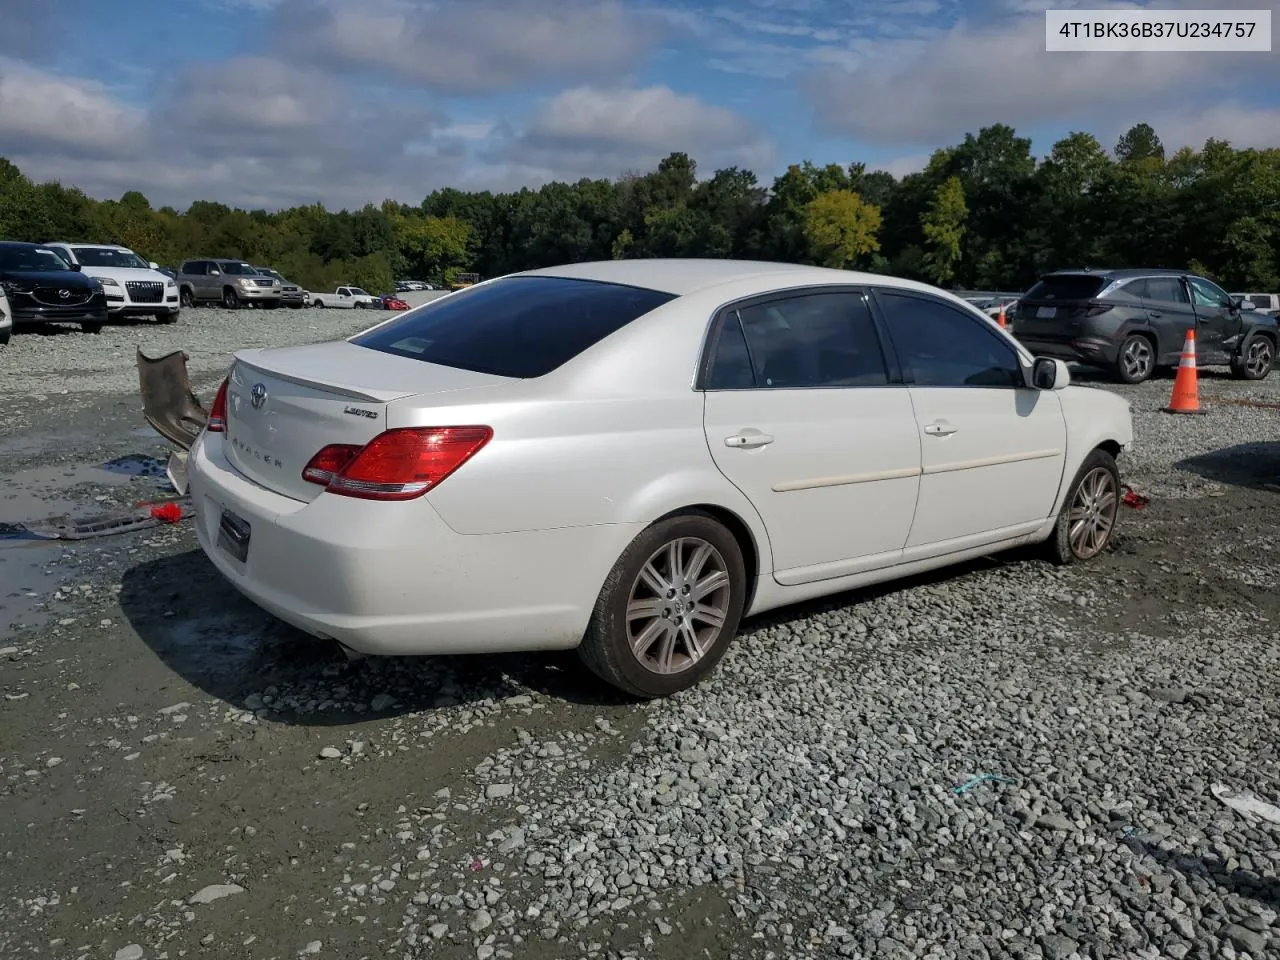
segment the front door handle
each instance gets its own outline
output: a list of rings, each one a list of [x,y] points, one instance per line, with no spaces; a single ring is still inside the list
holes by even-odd
[[[1150,318],[1161,318],[1165,315],[1161,312],[1152,310],[1153,311],[1148,311]]]
[[[948,436],[957,432],[958,428],[945,421],[940,420],[925,426],[924,432],[932,436]]]
[[[755,448],[767,445],[774,441],[774,437],[753,429],[746,429],[735,435],[726,437],[724,441],[726,446],[733,448],[748,449]]]

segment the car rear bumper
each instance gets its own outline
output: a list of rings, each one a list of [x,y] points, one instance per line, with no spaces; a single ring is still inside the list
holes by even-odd
[[[1095,366],[1109,366],[1115,363],[1118,349],[1114,343],[1104,338],[1082,337],[1068,340],[1033,337],[1020,335],[1015,329],[1014,336],[1022,346],[1035,356],[1046,357]]]
[[[572,648],[579,644],[607,572],[642,525],[618,524],[492,535],[461,535],[449,528],[426,499],[399,503],[382,503],[324,494],[307,504],[281,496],[245,478],[224,458],[221,435],[203,433],[191,450],[189,477],[199,542],[206,555],[239,592],[280,619],[312,635],[334,639],[357,651],[377,655],[448,654]],[[250,526],[248,556],[243,564],[218,544],[219,523],[226,508]]]

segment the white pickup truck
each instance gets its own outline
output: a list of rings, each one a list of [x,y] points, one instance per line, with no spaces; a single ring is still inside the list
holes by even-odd
[[[333,293],[311,293],[311,306],[318,308],[326,307],[372,309],[377,307],[378,299],[360,288],[350,285],[337,287]]]
[[[1273,315],[1280,313],[1280,294],[1237,293],[1230,294],[1233,299],[1240,299],[1252,304],[1255,310]]]

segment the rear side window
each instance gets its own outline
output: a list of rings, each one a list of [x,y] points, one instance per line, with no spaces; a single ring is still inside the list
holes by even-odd
[[[1173,277],[1162,277],[1145,279],[1145,291],[1144,295],[1146,299],[1160,302],[1188,304],[1189,300],[1186,290],[1180,279]]]
[[[435,364],[513,378],[536,378],[552,371],[641,316],[676,298],[673,294],[629,286],[585,280],[548,277],[512,277],[448,295],[357,336],[351,342],[367,348]]]
[[[1030,301],[1047,301],[1088,300],[1097,294],[1105,284],[1105,278],[1092,275],[1063,274],[1044,277],[1027,292],[1023,299]]]

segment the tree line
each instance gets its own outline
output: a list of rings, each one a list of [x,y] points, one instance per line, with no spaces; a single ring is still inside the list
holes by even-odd
[[[693,158],[673,152],[652,171],[502,193],[436,189],[415,206],[391,201],[333,212],[317,204],[276,211],[236,209],[199,200],[182,213],[169,206],[156,209],[136,190],[116,200],[96,201],[72,186],[34,180],[0,157],[0,238],[42,242],[57,239],[120,243],[159,263],[174,265],[189,257],[234,257],[269,266],[313,290],[351,282],[380,293],[401,276],[444,283],[460,270],[488,276],[568,262],[641,257],[733,257],[817,264],[903,276],[955,288],[1023,290],[1048,270],[1072,266],[1158,266],[1195,270],[1233,290],[1280,291],[1280,149],[1238,149],[1212,138],[1199,150],[1183,148],[1169,156],[1151,126],[1135,125],[1108,151],[1090,133],[1070,133],[1037,161],[1028,138],[999,123],[934,152],[925,169],[900,178],[862,165],[796,163],[766,186],[750,171],[730,166],[700,180]]]

